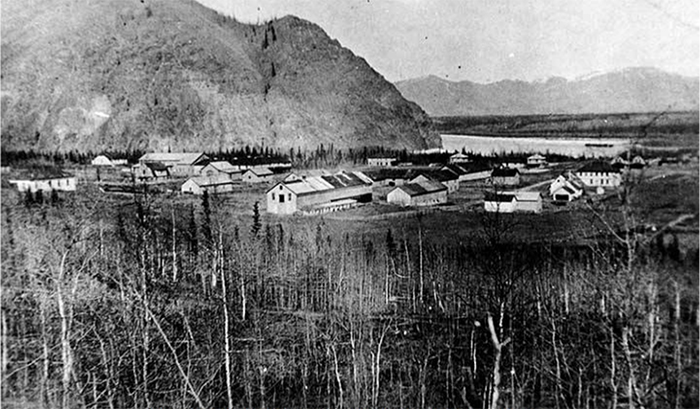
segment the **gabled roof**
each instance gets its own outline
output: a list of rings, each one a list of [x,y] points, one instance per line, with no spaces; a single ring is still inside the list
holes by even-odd
[[[452,155],[451,154],[450,158],[459,159],[468,159],[469,157],[470,156],[460,153],[456,153]]]
[[[541,197],[540,193],[536,191],[520,191],[516,192],[508,191],[504,191],[500,192],[485,192],[485,201],[506,202],[510,202],[514,200],[521,202],[541,201]]]
[[[439,182],[431,181],[422,181],[420,182],[412,183],[403,185],[395,188],[394,190],[401,190],[408,194],[409,196],[414,197],[438,192],[442,191],[447,190],[446,186]]]
[[[441,182],[446,182],[458,179],[458,174],[452,170],[446,169],[442,170],[427,170],[416,173],[412,180],[420,176],[423,176],[434,181]]]
[[[522,202],[535,201],[539,201],[541,200],[541,196],[539,192],[535,191],[520,191],[514,193],[516,200]]]
[[[190,181],[196,184],[201,187],[217,186],[218,185],[234,184],[235,183],[228,175],[224,174],[225,175],[203,176],[199,176],[190,178],[184,183],[190,182]]]
[[[239,168],[233,165],[227,161],[214,161],[209,163],[207,166],[210,166],[217,170],[222,172],[229,173],[239,172],[240,170]]]
[[[587,172],[613,173],[619,173],[619,170],[613,167],[610,163],[602,161],[594,161],[590,162],[582,167],[577,171],[578,173]]]
[[[365,185],[368,183],[357,175],[353,173],[346,173],[342,172],[334,175],[329,175],[321,176],[321,178],[333,186],[333,188],[340,188]]]
[[[464,175],[470,173],[465,168],[457,164],[449,164],[442,167],[441,170],[448,170],[458,175]]]
[[[285,182],[281,182],[266,191],[269,192],[277,188],[281,185],[298,195],[310,194],[315,192],[359,186],[366,186],[371,184],[371,180],[364,175],[358,172],[342,172],[332,175],[326,175],[310,177],[303,179]]]
[[[572,195],[576,194],[576,191],[570,187],[571,186],[565,184],[560,186],[553,191],[552,194],[556,194],[557,191],[563,190]]]
[[[371,180],[376,181],[380,181],[388,179],[405,179],[407,175],[408,171],[406,169],[396,168],[380,168],[378,169],[374,169],[368,170],[364,172]]]
[[[61,169],[50,166],[40,166],[38,167],[34,167],[27,169],[14,169],[11,171],[9,180],[14,181],[19,181],[23,180],[30,181],[47,180],[67,178],[73,177],[73,175],[65,172]]]
[[[155,172],[156,171],[161,171],[161,172],[165,171],[167,172],[169,168],[167,165],[161,162],[147,162],[146,161],[145,166]]]
[[[273,174],[273,173],[270,169],[266,168],[252,168],[243,173],[246,173],[250,172],[258,176],[268,176]]]
[[[514,168],[494,168],[491,174],[492,177],[513,177],[519,174],[520,173],[518,169]]]
[[[530,160],[542,160],[546,159],[545,157],[539,154],[535,154],[533,155],[528,157],[527,159]]]
[[[201,153],[148,153],[139,158],[139,162],[160,162],[169,165],[195,165],[208,157],[205,154],[200,152]]]

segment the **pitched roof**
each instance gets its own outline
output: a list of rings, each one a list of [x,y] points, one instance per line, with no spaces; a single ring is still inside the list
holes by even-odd
[[[12,169],[9,179],[13,181],[20,180],[47,180],[73,177],[74,176],[63,171],[62,169],[51,166],[38,166],[25,169]]]
[[[459,165],[455,164],[449,164],[442,167],[441,170],[448,170],[458,175],[464,175],[470,173],[465,168]]]
[[[222,172],[231,173],[240,171],[240,169],[227,161],[214,161],[209,163],[207,166],[211,166],[215,169]]]
[[[539,201],[541,200],[541,196],[539,192],[535,191],[520,191],[514,193],[516,200],[521,202],[534,201]]]
[[[503,191],[499,192],[485,192],[485,201],[508,202],[514,200],[522,202],[539,201],[541,200],[541,196],[539,192],[535,191],[520,191],[516,192],[510,191]]]
[[[452,170],[446,169],[442,170],[428,170],[417,172],[417,174],[411,179],[415,179],[416,177],[423,176],[434,181],[441,182],[446,182],[458,179],[458,174]]]
[[[270,169],[266,168],[250,168],[252,169],[248,169],[245,173],[250,172],[258,176],[268,176],[273,174],[273,173]]]
[[[419,182],[406,184],[398,187],[395,189],[401,190],[408,194],[409,196],[414,197],[438,192],[442,191],[447,190],[446,186],[439,182],[433,181],[421,181]]]
[[[358,172],[342,172],[332,175],[326,175],[310,177],[303,179],[286,182],[281,182],[272,187],[268,192],[282,185],[297,195],[304,195],[327,190],[369,185],[371,181],[364,175]]]
[[[576,193],[576,191],[570,187],[571,186],[565,184],[560,186],[553,191],[552,194],[556,194],[557,191],[563,190],[572,195]]]
[[[159,162],[172,165],[193,165],[203,159],[207,158],[205,154],[200,152],[201,153],[148,153],[143,155],[139,160],[141,162]]]
[[[376,181],[380,181],[388,179],[405,179],[407,175],[408,171],[406,169],[396,168],[380,168],[378,169],[373,169],[365,171],[365,173],[371,180]]]
[[[361,178],[359,176],[352,173],[346,173],[342,172],[334,175],[329,175],[321,176],[321,178],[333,186],[333,188],[339,188],[357,186],[366,185],[367,183]]]
[[[191,181],[201,187],[206,187],[219,185],[234,184],[235,182],[231,180],[229,176],[224,174],[225,175],[217,175],[206,177],[208,176],[200,176],[189,178],[185,183]]]
[[[602,161],[594,161],[590,162],[579,169],[577,172],[581,173],[582,172],[591,172],[612,173],[619,173],[619,170],[613,167],[610,163]]]
[[[485,201],[490,202],[510,202],[514,200],[516,195],[511,192],[509,193],[504,192],[492,193],[494,192],[485,192]]]
[[[520,173],[518,169],[514,168],[496,168],[491,172],[492,177],[513,177]]]

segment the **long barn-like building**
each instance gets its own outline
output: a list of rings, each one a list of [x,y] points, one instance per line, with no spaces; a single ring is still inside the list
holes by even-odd
[[[371,181],[368,177],[360,172],[341,172],[337,174],[318,176],[301,179],[280,182],[267,191],[267,212],[277,214],[292,214],[298,211],[309,213],[331,211],[349,207],[361,202],[368,202],[372,201]]]

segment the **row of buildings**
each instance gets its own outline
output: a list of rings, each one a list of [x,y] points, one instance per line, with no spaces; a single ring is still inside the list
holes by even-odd
[[[367,165],[374,167],[389,167],[398,165],[399,163],[398,158],[388,155],[383,155],[379,154],[377,155],[373,155],[367,158]],[[548,164],[545,157],[539,154],[535,154],[527,158],[524,165],[530,168],[535,168],[546,167]],[[450,164],[468,164],[473,162],[471,157],[469,155],[461,153],[455,153],[449,157],[448,162]]]

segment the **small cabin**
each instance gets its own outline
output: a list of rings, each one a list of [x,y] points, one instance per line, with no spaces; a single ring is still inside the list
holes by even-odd
[[[520,172],[517,168],[504,167],[500,167],[495,169],[491,173],[491,181],[494,185],[507,186],[515,186],[519,185],[521,180]]]
[[[449,163],[452,164],[461,164],[468,163],[471,161],[468,155],[467,155],[460,153],[456,153],[452,155],[451,155],[449,159]]]
[[[527,167],[530,168],[540,168],[545,167],[547,166],[547,162],[545,157],[539,154],[535,154],[527,158]]]

